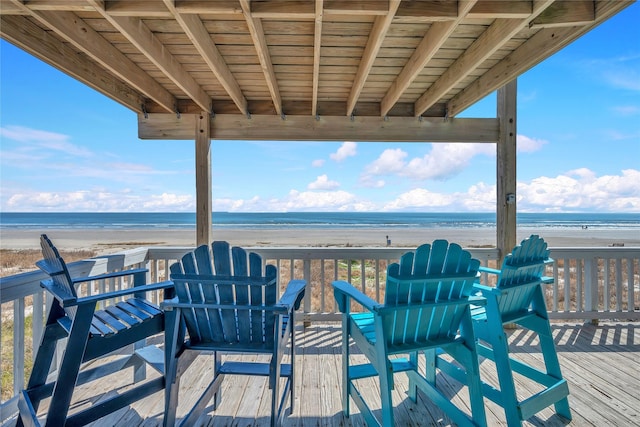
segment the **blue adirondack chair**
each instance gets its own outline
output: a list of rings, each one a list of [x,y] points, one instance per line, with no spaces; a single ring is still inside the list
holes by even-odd
[[[335,299],[342,314],[342,359],[343,371],[342,400],[344,415],[350,415],[349,398],[353,399],[368,425],[394,426],[394,421],[391,391],[394,386],[394,373],[406,372],[409,379],[409,396],[415,403],[418,387],[458,425],[487,425],[480,382],[478,361],[470,311],[470,296],[480,263],[458,245],[449,243],[445,240],[437,240],[430,244],[421,245],[413,252],[404,253],[399,262],[388,265],[384,305],[375,301],[344,281],[333,282]],[[436,367],[441,357],[437,349],[443,349],[465,368],[466,382],[469,386],[471,416],[453,404],[444,391],[436,387]],[[379,375],[382,412],[380,422],[375,416],[356,387],[356,380]],[[371,363],[350,365],[350,349],[351,339]],[[424,352],[426,359],[426,372],[423,377],[418,370],[418,352]],[[352,302],[365,309],[361,312],[351,312]],[[408,358],[391,357],[399,354],[409,354]]]
[[[240,247],[230,248],[228,242],[216,241],[210,247],[203,245],[186,254],[181,261],[171,266],[171,278],[175,285],[176,297],[163,303],[167,320],[165,363],[167,367],[167,380],[164,425],[174,425],[179,394],[180,372],[184,372],[192,359],[187,359],[187,366],[178,367],[180,357],[188,350],[214,352],[214,374],[210,383],[192,409],[182,421],[181,425],[193,425],[212,398],[214,411],[220,402],[220,386],[225,375],[256,375],[268,377],[269,387],[272,391],[271,412],[271,426],[281,423],[288,395],[290,395],[290,410],[294,407],[295,326],[294,315],[302,300],[305,290],[305,280],[291,280],[278,300],[279,290],[276,267],[272,265],[263,266],[261,257],[255,253],[248,253]],[[269,363],[223,361],[222,353],[247,353],[272,355]],[[290,363],[283,363],[282,359],[285,353],[289,353]],[[286,379],[281,389],[280,378]]]
[[[55,297],[48,314],[44,333],[39,346],[27,387],[20,395],[18,404],[19,414],[17,425],[40,425],[37,416],[38,407],[43,399],[52,396],[46,416],[45,426],[81,425],[87,424],[164,388],[164,376],[144,381],[145,355],[154,353],[143,350],[135,353],[125,361],[120,360],[102,365],[101,370],[89,369],[81,371],[81,364],[100,357],[131,344],[139,344],[142,339],[164,332],[164,314],[158,307],[143,298],[144,292],[160,290],[171,293],[172,283],[168,282],[146,285],[146,269],[133,269],[91,277],[71,278],[67,265],[49,238],[43,234],[40,239],[44,259],[37,262],[37,266],[50,276],[50,280],[42,281],[42,286]],[[134,381],[139,384],[106,400],[102,400],[86,409],[69,414],[69,408],[75,386],[93,378],[134,366]],[[134,287],[112,292],[84,297],[78,297],[75,286],[81,283],[133,275]],[[52,383],[47,381],[58,342],[65,337],[67,341],[56,379]],[[95,310],[99,302],[133,296],[101,310]]]
[[[506,256],[500,270],[481,267],[481,271],[497,275],[496,287],[488,286],[477,283],[474,287],[486,298],[486,306],[475,310],[473,316],[474,330],[478,339],[478,354],[494,361],[499,379],[499,390],[483,382],[483,391],[487,398],[503,406],[509,426],[520,426],[526,420],[548,406],[555,405],[556,413],[570,421],[571,415],[568,400],[569,389],[566,381],[562,375],[552,335],[543,294],[542,284],[551,282],[553,278],[544,276],[545,265],[554,262],[549,256],[546,242],[537,235],[533,235],[523,241]],[[509,352],[508,343],[503,324],[515,324],[537,333],[545,365],[543,371],[514,358]],[[513,372],[523,375],[522,381],[528,380],[536,382],[542,387],[540,391],[523,399],[519,399],[515,386]]]

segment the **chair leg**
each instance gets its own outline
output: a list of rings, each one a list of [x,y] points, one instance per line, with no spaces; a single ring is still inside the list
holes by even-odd
[[[557,379],[563,379],[562,374],[550,326],[547,319],[540,319],[544,321],[544,327],[540,328],[543,331],[537,331],[540,342],[540,345],[547,373]],[[565,396],[564,398],[554,403],[554,407],[557,414],[568,420],[572,419],[568,398]]]
[[[163,427],[175,425],[180,379],[177,373],[178,369],[179,359],[176,355],[178,346],[178,339],[180,324],[180,316],[178,310],[171,310],[166,312],[165,317],[165,407],[163,421]]]
[[[415,403],[417,400],[417,385],[415,380],[413,376],[409,374],[408,393],[408,397]],[[414,370],[418,373],[418,351],[414,351],[409,354],[410,363],[414,366]]]
[[[502,331],[497,333],[496,339],[492,340],[491,345],[495,364],[497,371],[500,389],[500,396],[501,402],[498,403],[504,408],[508,426],[521,426],[522,424],[519,410],[512,369],[510,362],[507,338],[506,334]]]
[[[66,420],[74,389],[89,336],[89,331],[95,306],[90,304],[85,304],[77,307],[76,315],[68,339],[67,344],[58,373],[58,377],[55,384],[51,400],[50,407],[56,409],[48,412],[46,420],[46,425],[64,425]]]
[[[393,426],[394,422],[392,398],[393,380],[393,372],[390,364],[385,357],[380,361],[379,372],[379,377],[381,398],[382,420],[382,426]]]
[[[342,329],[342,338],[341,342],[342,348],[342,400],[343,412],[346,417],[350,417],[350,396],[351,380],[349,374],[349,360],[350,356],[349,351],[349,337],[348,324],[349,320],[347,314],[343,314]]]
[[[272,385],[271,417],[271,427],[275,427],[277,424],[277,420],[279,419],[280,413],[279,409],[284,409],[280,407],[280,382],[281,366],[280,361],[276,354],[273,354],[271,362],[272,366],[270,370],[271,373],[270,378],[270,382]]]

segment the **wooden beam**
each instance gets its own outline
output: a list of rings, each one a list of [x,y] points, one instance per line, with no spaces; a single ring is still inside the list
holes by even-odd
[[[457,95],[448,103],[447,110],[450,117],[455,116],[478,101],[506,84],[516,76],[520,75],[543,60],[559,50],[590,30],[595,26],[632,4],[632,0],[625,1],[607,1],[600,3],[601,7],[597,9],[597,22],[585,27],[580,26],[559,28],[541,29],[528,40]]]
[[[169,92],[110,43],[94,30],[78,16],[71,12],[32,11],[15,0],[14,5],[22,7],[23,11],[37,20],[43,25],[84,53],[114,75],[128,84],[147,98],[151,99],[167,111],[174,111],[176,100]]]
[[[389,28],[393,21],[394,16],[400,4],[400,0],[389,0],[389,12],[385,15],[376,17],[372,28],[362,57],[347,102],[347,108],[346,115],[349,116],[353,113],[354,108],[366,81],[372,66],[376,58]]]
[[[369,117],[321,116],[317,118],[309,116],[287,116],[285,120],[273,115],[253,115],[249,118],[238,114],[216,114],[211,120],[211,138],[222,140],[271,140],[294,141],[342,141],[346,140],[366,142],[497,142],[499,137],[498,120],[494,118],[478,119],[457,119],[398,117],[383,118],[379,117]],[[166,139],[185,140],[193,139],[194,122],[190,115],[160,114],[148,114],[148,116],[138,115],[139,137],[143,139]]]
[[[24,16],[2,16],[0,23],[0,34],[2,38],[76,79],[135,112],[142,112],[142,106],[145,102],[144,97],[120,80],[105,71],[83,54],[79,54],[72,48],[49,34]]]
[[[318,98],[319,78],[321,45],[322,35],[323,7],[323,0],[316,0],[315,5],[315,16],[314,39],[314,56],[313,65],[312,88],[312,110],[311,115],[317,116]]]
[[[209,245],[212,241],[212,191],[211,168],[210,131],[210,117],[208,112],[204,111],[194,117],[195,125],[195,157],[196,179],[196,246]]]
[[[277,114],[281,115],[283,114],[281,97],[279,91],[277,81],[270,56],[268,46],[266,42],[263,27],[260,19],[253,18],[251,15],[251,7],[250,0],[240,0],[240,4],[242,8],[260,63],[264,74],[266,83],[269,89]]]
[[[524,19],[496,19],[490,27],[474,41],[471,45],[425,92],[415,103],[414,113],[417,117],[438,101],[458,83],[467,76],[515,35],[529,24],[531,18]],[[552,4],[554,0],[539,0],[534,5],[532,18],[543,12],[545,8]]]
[[[564,0],[557,1],[531,22],[530,26],[532,29],[549,28],[555,28],[565,26],[585,25],[595,21],[595,2],[592,0],[573,0],[569,1]]]
[[[239,85],[216,46],[207,30],[198,15],[186,14],[188,15],[181,15],[174,6],[174,0],[164,0],[168,9],[172,12],[173,16],[180,25],[220,83],[243,114],[248,114],[247,101],[241,90]]]
[[[96,7],[103,17],[121,33],[190,98],[203,110],[211,113],[211,98],[173,56],[150,30],[140,18],[134,17],[128,17],[112,16],[105,10],[100,8],[100,0],[87,0]],[[177,112],[177,103],[174,108]]]
[[[443,22],[437,22],[431,25],[420,43],[409,60],[389,88],[381,102],[381,116],[386,115],[400,97],[416,78],[435,54],[446,41],[455,29],[475,3],[475,1],[460,1],[459,8],[458,18],[454,20]],[[421,115],[424,110],[419,113],[415,112],[416,117]]]
[[[498,90],[497,103],[497,113],[500,124],[500,139],[497,145],[496,172],[497,194],[497,246],[500,258],[497,265],[501,265],[504,258],[516,244],[517,227],[516,220],[516,204],[517,171],[516,156],[517,116],[517,81],[513,80]]]

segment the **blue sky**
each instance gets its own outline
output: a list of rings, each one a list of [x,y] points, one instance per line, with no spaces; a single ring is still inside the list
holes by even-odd
[[[0,211],[10,212],[118,211],[122,212],[195,211],[194,141],[138,140],[136,114],[6,42],[0,40]],[[640,4],[635,3],[518,79],[518,210],[524,212],[640,212],[640,24]],[[213,209],[219,211],[403,211],[445,212],[460,211],[495,212],[495,146],[491,144],[439,144],[212,141]],[[458,117],[495,117],[495,93],[463,113]]]

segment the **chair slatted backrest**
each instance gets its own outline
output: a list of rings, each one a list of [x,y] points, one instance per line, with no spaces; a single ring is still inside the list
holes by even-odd
[[[42,233],[40,241],[43,257],[43,259],[36,262],[36,265],[44,272],[49,275],[53,285],[58,289],[59,294],[63,295],[70,299],[77,299],[77,293],[72,279],[64,260],[60,255],[56,247],[46,235]],[[76,307],[68,307],[64,310],[70,318],[74,318],[77,310]]]
[[[522,241],[520,245],[514,247],[513,251],[505,257],[496,285],[497,289],[503,290],[498,302],[499,311],[504,316],[528,309],[537,287],[542,281],[546,263],[550,260],[547,243],[537,235],[533,235]]]
[[[415,252],[408,252],[401,257],[398,263],[389,264],[387,275],[387,280],[383,312],[384,320],[383,325],[388,344],[394,346],[410,345],[443,339],[450,339],[456,336],[475,280],[480,263],[458,245],[449,243],[445,240],[437,240],[430,244],[424,244],[417,248]]]
[[[240,344],[273,347],[274,315],[265,311],[266,307],[275,305],[278,297],[277,272],[275,266],[268,265],[263,268],[261,256],[254,253],[248,253],[240,247],[230,248],[228,242],[216,241],[211,246],[211,252],[207,245],[202,245],[184,256],[180,263],[175,263],[170,267],[175,286],[176,295],[181,303],[197,305],[202,304],[208,307],[183,308],[182,311],[192,344],[203,343]]]

